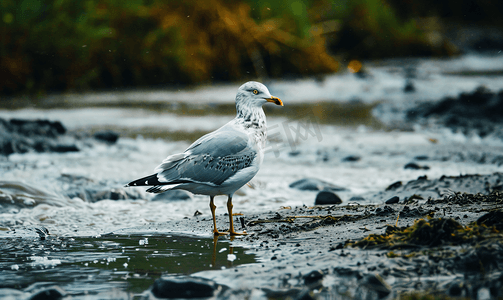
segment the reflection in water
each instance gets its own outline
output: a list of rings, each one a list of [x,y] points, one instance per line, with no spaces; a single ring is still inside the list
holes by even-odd
[[[214,236],[213,239],[213,249],[212,260],[211,266],[217,266],[217,247],[218,241],[221,236]],[[233,247],[229,244],[228,243],[229,250],[227,256],[227,268],[229,268],[233,266],[234,265],[233,261],[237,258],[234,252],[234,247]],[[234,236],[230,236],[230,241],[232,242],[235,238]],[[221,250],[227,249],[223,248],[218,252],[225,252]],[[238,265],[243,263],[242,262],[238,264]]]
[[[0,244],[0,288],[8,287],[22,289],[41,281],[51,285],[58,285],[71,294],[96,293],[114,289],[135,293],[141,293],[150,287],[156,279],[163,275],[190,274],[205,270],[229,268],[241,264],[255,262],[254,257],[245,253],[246,249],[239,247],[230,247],[229,240],[215,238],[212,242],[211,238],[181,236],[163,236],[145,235],[129,236],[112,234],[97,237],[73,238],[58,238],[50,235],[44,240],[33,238],[4,239]]]

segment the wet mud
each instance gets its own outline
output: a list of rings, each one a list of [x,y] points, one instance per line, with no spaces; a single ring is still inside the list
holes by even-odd
[[[503,114],[503,90],[494,93],[483,86],[479,86],[475,91],[462,93],[457,97],[447,97],[437,102],[425,102],[407,111],[407,121],[430,125],[434,124],[444,126],[456,132],[461,132],[466,135],[475,134],[481,137],[492,136],[498,138],[503,138],[503,131],[502,127],[503,121],[501,117]]]
[[[484,137],[500,137],[500,121],[497,117],[501,94],[478,89],[470,93],[435,103],[420,103],[412,111],[409,107],[397,113],[407,117],[402,129],[410,130],[419,124],[432,132],[446,129],[466,136],[477,135],[480,144],[466,148],[430,138],[427,146],[410,146],[397,151],[393,149],[361,151],[356,154],[330,146],[288,153],[287,163],[303,161],[298,172],[317,164],[332,164],[336,168],[351,164],[360,169],[372,155],[398,165],[415,179],[392,180],[381,189],[359,194],[322,176],[327,181],[309,177],[287,183],[294,197],[312,191],[312,205],[294,206],[277,205],[276,209],[239,213],[234,216],[236,230],[249,233],[238,237],[211,237],[212,220],[203,201],[197,202],[186,195],[163,195],[164,199],[148,199],[143,192],[122,188],[122,179],[106,173],[95,178],[67,171],[77,164],[71,156],[46,156],[53,161],[32,168],[23,164],[24,171],[11,172],[21,166],[19,152],[6,153],[1,165],[4,170],[24,176],[64,157],[59,175],[42,177],[41,183],[52,182],[58,192],[48,192],[35,183],[0,181],[0,251],[0,298],[27,299],[49,295],[53,298],[72,299],[150,299],[172,297],[184,298],[251,299],[375,299],[417,298],[423,296],[489,299],[503,298],[503,173],[493,171],[480,174],[431,176],[423,174],[445,162],[462,163],[500,170],[503,160],[497,148],[486,147]],[[69,135],[81,151],[101,151],[116,143],[118,136],[111,132],[94,133],[83,137],[78,131]],[[143,153],[136,145],[119,144],[112,157],[120,157],[127,165],[112,165],[127,173]],[[102,234],[88,234],[99,219],[111,217],[102,210],[115,210],[126,217],[111,220]],[[194,204],[193,215],[171,219],[152,215],[173,213],[174,207]],[[47,130],[43,139],[53,146],[66,140],[69,133]],[[59,212],[68,214],[79,225],[53,220],[49,211],[67,206]],[[219,213],[216,224],[220,231],[228,230],[228,216]],[[316,194],[338,200],[332,205],[315,205]],[[18,132],[11,128],[7,132],[13,137],[21,136],[31,143],[37,140],[36,136]],[[134,213],[139,209],[151,209],[147,215]],[[58,128],[56,123],[40,123],[48,128]],[[53,232],[59,226],[67,226],[70,230]],[[18,217],[31,208],[37,213]],[[280,195],[265,195],[272,201]],[[326,158],[318,159],[321,153],[328,153]],[[430,152],[418,153],[424,149],[435,149]],[[171,146],[159,143],[167,151]],[[308,160],[311,152],[316,159]],[[103,159],[101,168],[108,167]],[[26,152],[38,152],[35,147]]]
[[[314,299],[339,298],[370,298],[374,299],[405,297],[417,292],[441,296],[478,298],[481,293],[495,299],[503,296],[503,274],[501,270],[503,261],[502,206],[503,194],[498,190],[488,191],[488,187],[479,175],[448,178],[451,182],[460,185],[468,183],[475,194],[464,192],[452,192],[442,197],[432,195],[426,199],[414,199],[396,204],[324,206],[289,208],[263,215],[247,216],[246,229],[250,234],[242,239],[238,243],[257,245],[256,252],[263,263],[238,268],[239,277],[229,271],[219,272],[206,271],[198,274],[216,280],[225,280],[232,283],[237,287],[245,281],[255,286],[263,286],[259,291],[269,297],[301,297],[308,295]],[[443,188],[442,179],[429,181],[429,189]],[[411,183],[400,188],[416,195],[421,193],[421,189],[415,189]],[[502,174],[493,174],[497,178]]]

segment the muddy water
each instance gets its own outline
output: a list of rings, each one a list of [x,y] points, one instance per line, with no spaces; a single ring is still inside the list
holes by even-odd
[[[158,278],[163,274],[189,274],[205,270],[219,270],[254,262],[254,256],[246,253],[246,248],[232,246],[223,238],[215,243],[213,239],[193,236],[161,235],[144,234],[140,235],[110,235],[71,238],[50,236],[43,240],[39,238],[20,238],[4,239],[0,245],[0,287],[22,289],[43,280],[46,286],[58,285],[71,295],[95,294],[115,289],[129,293],[142,293]]]

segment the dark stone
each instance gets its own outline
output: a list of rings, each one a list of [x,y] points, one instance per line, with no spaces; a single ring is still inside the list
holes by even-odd
[[[76,145],[64,145],[60,144],[62,145],[55,145],[51,147],[52,152],[64,153],[69,152],[76,152],[80,151]],[[45,151],[37,151],[40,152],[47,152]]]
[[[427,170],[431,168],[430,167],[425,165],[426,166],[421,166],[413,162],[412,162],[407,164],[404,166],[404,170],[405,169],[420,170],[421,169]]]
[[[323,205],[334,204],[338,204],[342,203],[342,201],[338,195],[331,191],[320,191],[316,197],[315,204],[316,205]]]
[[[192,194],[186,191],[182,190],[168,190],[168,191],[158,194],[157,194],[151,198],[151,201],[165,201],[184,200],[189,200],[193,198]]]
[[[15,153],[26,153],[31,151],[40,152],[72,152],[80,150],[73,144],[59,144],[59,138],[66,133],[65,127],[58,121],[54,122],[46,120],[34,120],[12,119],[8,121],[0,119],[0,155],[9,155]]]
[[[64,290],[57,286],[53,286],[53,287],[46,288],[33,294],[29,299],[30,300],[53,300],[60,299],[66,296],[66,292]]]
[[[290,188],[293,188],[301,190],[318,191],[325,190],[338,191],[342,191],[346,190],[345,188],[337,186],[331,183],[327,182],[314,178],[305,178],[294,182],[289,185]]]
[[[155,281],[151,290],[154,296],[158,298],[188,298],[190,299],[195,298],[212,297],[222,288],[213,281],[206,279],[187,276],[163,276]]]
[[[365,201],[365,198],[360,196],[355,196],[351,197],[348,201]]]
[[[404,88],[404,92],[406,93],[415,92],[415,87],[412,82],[413,81],[408,80],[407,81]]]
[[[458,282],[453,282],[448,289],[448,291],[447,292],[449,296],[458,297],[462,295],[463,291],[462,283]]]
[[[382,208],[376,208],[375,213],[378,216],[386,216],[392,214],[394,214],[395,211],[391,207],[386,205]]]
[[[354,155],[350,155],[342,159],[343,162],[353,162],[358,161],[362,158],[360,156]]]
[[[398,196],[394,196],[384,202],[387,204],[394,204],[399,203],[399,198]]]
[[[288,156],[295,157],[301,154],[302,153],[298,150],[294,151],[292,151],[288,153],[290,155]]]
[[[404,168],[405,169],[409,169],[418,170],[422,169],[422,167],[415,163],[409,163],[405,165]]]
[[[393,183],[386,188],[385,191],[394,190],[402,186],[402,182],[400,181],[396,181],[398,182]]]
[[[60,121],[37,120],[11,119],[9,122],[11,126],[10,127],[11,131],[26,136],[45,136],[54,138],[59,135],[62,135],[66,133],[66,129]]]
[[[317,283],[322,280],[324,276],[323,272],[322,272],[318,270],[314,270],[304,276],[304,283],[307,285],[312,285]]]
[[[414,157],[415,160],[422,161],[427,160],[430,158],[426,155],[421,155]]]
[[[404,206],[402,210],[399,214],[399,217],[403,218],[406,217],[420,217],[424,215],[425,214],[420,208],[416,208],[410,209],[408,206]]]
[[[119,137],[119,134],[113,131],[109,130],[104,130],[106,131],[99,131],[94,134],[93,137],[97,140],[111,144],[112,144],[116,143]]]

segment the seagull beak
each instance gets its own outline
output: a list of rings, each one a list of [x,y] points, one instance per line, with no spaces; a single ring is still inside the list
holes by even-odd
[[[272,96],[270,97],[272,98],[264,98],[266,101],[274,103],[277,105],[283,106],[283,104],[282,100],[276,97]]]

